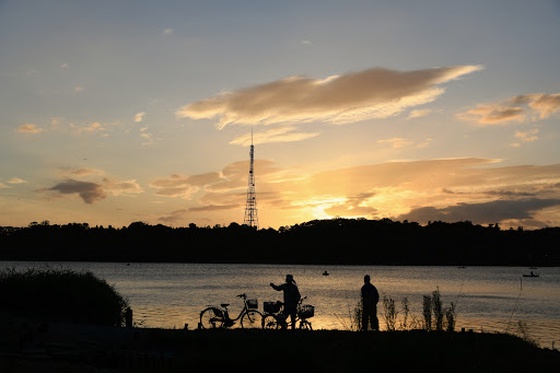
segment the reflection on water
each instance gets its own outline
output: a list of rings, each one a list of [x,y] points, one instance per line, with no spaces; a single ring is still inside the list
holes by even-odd
[[[78,271],[89,270],[104,279],[129,300],[134,312],[135,324],[145,327],[183,328],[186,323],[191,329],[196,328],[200,311],[208,304],[230,303],[231,314],[237,314],[242,307],[242,302],[236,295],[246,293],[252,298],[258,298],[261,311],[263,301],[280,300],[282,295],[269,288],[269,282],[281,283],[287,273],[293,274],[301,292],[315,308],[315,317],[311,320],[315,329],[354,329],[353,312],[359,301],[359,292],[365,273],[370,274],[381,295],[391,297],[400,310],[403,299],[407,298],[410,311],[409,323],[422,320],[422,297],[439,289],[444,307],[455,304],[457,320],[456,330],[463,328],[489,332],[525,333],[543,347],[560,346],[560,268],[539,268],[540,278],[522,278],[527,268],[511,267],[466,267],[341,266],[279,265],[187,264],[144,263],[93,263],[73,262],[55,263],[37,262],[2,262],[2,268],[68,268]],[[383,308],[381,303],[379,307],[380,327],[384,330]],[[330,276],[321,275],[327,269]]]

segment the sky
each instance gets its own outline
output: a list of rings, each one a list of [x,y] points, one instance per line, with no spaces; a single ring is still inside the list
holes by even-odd
[[[254,174],[258,227],[278,229],[318,219],[351,218],[406,220],[419,223],[468,221],[477,224],[529,230],[560,225],[560,0],[420,0],[354,0],[240,1],[140,0],[0,0],[0,226],[27,226],[34,221],[55,224],[82,223],[120,228],[135,222],[181,227],[193,224],[210,227],[244,223],[249,177],[250,144],[254,144]]]

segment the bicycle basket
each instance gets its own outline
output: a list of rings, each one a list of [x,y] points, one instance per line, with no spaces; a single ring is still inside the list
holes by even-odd
[[[310,318],[314,316],[314,306],[312,305],[302,305],[299,311],[299,316],[300,318],[305,319]]]
[[[281,306],[281,302],[277,301],[275,302],[264,302],[263,305],[264,312],[269,313],[278,313],[280,310]]]
[[[258,307],[258,300],[256,299],[249,299],[246,301],[248,309],[257,309]]]

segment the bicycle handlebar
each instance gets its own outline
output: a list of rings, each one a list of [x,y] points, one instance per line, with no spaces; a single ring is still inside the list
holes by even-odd
[[[241,298],[245,298],[246,296],[246,294],[244,293],[242,294],[237,295],[237,297]]]

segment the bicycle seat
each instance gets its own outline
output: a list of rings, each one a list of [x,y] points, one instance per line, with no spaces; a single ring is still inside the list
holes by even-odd
[[[220,306],[225,308],[229,306],[231,304],[227,303],[228,304],[224,303],[219,304],[222,305]]]

